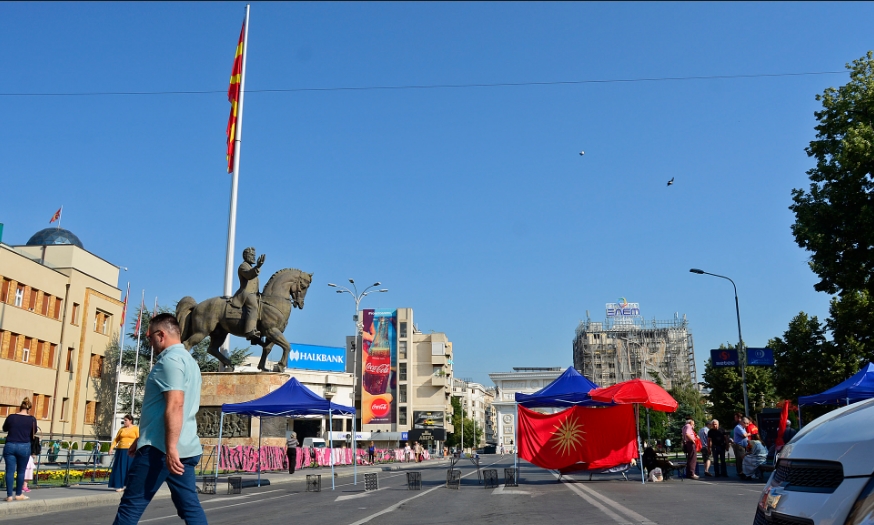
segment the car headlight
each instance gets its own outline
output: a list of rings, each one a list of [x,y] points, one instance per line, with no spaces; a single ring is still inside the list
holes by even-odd
[[[847,519],[844,525],[874,525],[874,476],[872,476],[862,491],[851,509]]]

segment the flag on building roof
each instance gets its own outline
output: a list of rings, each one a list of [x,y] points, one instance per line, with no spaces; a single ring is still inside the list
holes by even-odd
[[[240,98],[242,69],[243,67],[243,51],[245,32],[245,22],[244,20],[236,50],[230,81],[228,93],[228,99],[231,104],[231,108],[226,131],[227,137],[227,160],[228,164],[227,169],[228,173],[233,173],[234,160],[235,142],[237,135],[237,125],[238,105]]]
[[[62,211],[62,207],[55,212],[50,221],[50,224],[56,221],[60,221]]]

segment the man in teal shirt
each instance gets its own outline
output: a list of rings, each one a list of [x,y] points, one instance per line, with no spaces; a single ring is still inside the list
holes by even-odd
[[[166,313],[152,317],[147,336],[158,357],[146,381],[140,421],[140,436],[128,450],[133,459],[126,482],[126,488],[118,509],[114,525],[136,524],[161,486],[166,480],[178,513],[188,525],[204,525],[208,523],[197,496],[194,471],[203,451],[197,433],[196,417],[200,402],[201,376],[198,365],[181,343],[179,324],[173,315]]]

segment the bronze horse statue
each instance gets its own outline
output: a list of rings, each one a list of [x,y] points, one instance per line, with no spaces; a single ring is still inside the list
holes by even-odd
[[[278,271],[268,280],[260,297],[260,311],[257,325],[264,339],[259,344],[262,348],[262,356],[257,368],[266,372],[265,361],[274,344],[278,344],[284,351],[277,365],[281,372],[285,369],[291,346],[283,334],[293,307],[303,310],[305,297],[313,275],[290,267]],[[176,308],[176,314],[182,333],[182,342],[187,350],[209,336],[210,340],[208,353],[218,359],[224,366],[233,370],[232,362],[218,350],[228,335],[244,336],[241,320],[241,309],[231,306],[227,297],[213,297],[198,304],[193,297],[187,296],[179,301]]]

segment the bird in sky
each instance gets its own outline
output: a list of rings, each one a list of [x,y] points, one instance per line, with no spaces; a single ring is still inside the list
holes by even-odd
[[[669,186],[673,185],[674,181],[674,177],[673,177],[667,182],[667,186]]]
[[[581,155],[579,156],[583,156],[585,155],[585,151],[581,151],[579,154]]]

